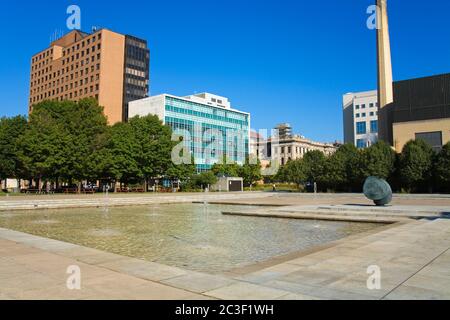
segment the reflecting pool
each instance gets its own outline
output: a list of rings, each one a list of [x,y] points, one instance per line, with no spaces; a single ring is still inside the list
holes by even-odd
[[[0,212],[0,227],[6,228],[49,238],[68,242],[109,252],[202,272],[218,273],[264,261],[274,257],[291,253],[376,228],[379,224],[301,220],[230,216],[221,215],[222,211],[252,210],[251,206],[237,206],[198,204],[174,204],[136,207],[125,207],[81,209],[47,210],[20,212]]]

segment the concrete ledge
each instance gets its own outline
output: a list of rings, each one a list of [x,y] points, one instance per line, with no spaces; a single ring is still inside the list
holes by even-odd
[[[330,215],[314,213],[293,213],[285,212],[287,213],[263,212],[221,212],[225,215],[242,216],[246,216],[268,218],[296,219],[311,220],[322,220],[327,221],[348,222],[373,223],[389,224],[404,221],[408,219],[404,218],[378,217],[371,217],[343,215]]]
[[[147,205],[156,204],[160,205],[182,203],[202,203],[211,201],[248,199],[263,198],[267,197],[267,194],[261,193],[224,193],[216,194],[212,193],[204,194],[185,195],[181,193],[167,196],[155,195],[151,195],[143,197],[107,197],[109,198],[95,197],[77,198],[36,200],[24,198],[20,201],[14,200],[0,201],[0,212],[5,211],[42,210],[40,209],[61,209],[84,208],[118,207]]]
[[[367,205],[336,205],[332,206],[318,205],[307,205],[303,206],[285,206],[276,208],[262,209],[235,212],[235,211],[222,212],[226,215],[248,216],[259,217],[296,219],[317,220],[342,221],[355,222],[378,223],[393,223],[403,221],[410,219],[427,219],[450,218],[450,208],[441,206],[396,206],[378,207]]]

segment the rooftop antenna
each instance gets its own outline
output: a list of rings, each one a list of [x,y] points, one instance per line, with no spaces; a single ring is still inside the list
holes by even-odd
[[[63,37],[64,35],[64,31],[61,29],[56,29],[50,36],[50,44],[59,39]]]

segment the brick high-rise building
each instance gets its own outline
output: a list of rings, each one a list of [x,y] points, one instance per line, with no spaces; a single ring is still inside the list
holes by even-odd
[[[119,34],[106,29],[102,29],[89,34],[76,30],[51,43],[50,47],[32,57],[29,106],[29,112],[31,112],[34,104],[47,100],[71,100],[76,101],[88,97],[95,97],[104,110],[110,124],[128,120],[128,102],[146,97],[149,93],[149,51],[146,41],[130,36]]]

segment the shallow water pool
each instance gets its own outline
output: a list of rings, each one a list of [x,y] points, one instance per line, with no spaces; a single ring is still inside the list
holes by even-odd
[[[233,216],[225,216],[220,212],[227,211],[252,210],[251,206],[237,206],[198,204],[172,204],[135,207],[126,207],[82,209],[47,210],[20,212],[0,212],[0,227],[76,244],[126,256],[133,257],[202,272],[218,273],[264,261],[272,258],[306,249],[378,227],[378,224],[284,219]]]

